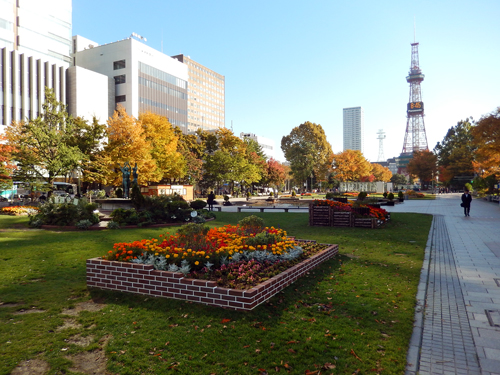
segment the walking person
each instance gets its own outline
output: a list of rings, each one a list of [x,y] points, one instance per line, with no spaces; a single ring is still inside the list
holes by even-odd
[[[215,196],[213,191],[212,190],[208,196],[207,202],[209,211],[213,211],[213,205],[215,200]]]
[[[462,203],[461,205],[464,209],[464,215],[467,216],[465,217],[470,216],[470,206],[472,199],[472,197],[470,193],[466,188],[463,195],[461,197]]]

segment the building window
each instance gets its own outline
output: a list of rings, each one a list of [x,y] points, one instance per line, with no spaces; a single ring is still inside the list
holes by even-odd
[[[126,82],[126,75],[121,75],[117,76],[114,76],[115,84],[127,83]]]
[[[126,101],[126,95],[122,95],[118,96],[115,96],[115,103],[124,102]]]
[[[115,61],[113,64],[113,69],[116,70],[125,68],[126,66],[125,60],[118,60],[120,61]]]

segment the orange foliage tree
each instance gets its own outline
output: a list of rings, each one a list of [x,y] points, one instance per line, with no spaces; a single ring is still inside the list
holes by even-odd
[[[474,166],[477,173],[479,173],[482,177],[497,176],[500,174],[500,106],[494,112],[481,118],[471,130],[473,137],[473,142],[477,149],[475,156]]]
[[[365,159],[361,151],[355,150],[347,150],[333,155],[332,165],[334,177],[338,180],[343,182],[350,181],[360,181],[363,179],[368,180],[372,172],[372,166],[370,162]]]
[[[17,168],[12,162],[12,157],[11,153],[16,149],[12,146],[4,143],[7,139],[4,135],[0,135],[0,189],[4,189],[10,187],[12,179],[11,177],[12,171]]]
[[[378,181],[389,182],[392,176],[392,173],[388,168],[376,163],[372,163],[372,173],[375,178],[375,181]]]
[[[419,178],[422,183],[429,182],[436,176],[437,172],[437,156],[429,150],[424,150],[422,151],[414,151],[413,156],[408,165],[408,170],[410,174]]]

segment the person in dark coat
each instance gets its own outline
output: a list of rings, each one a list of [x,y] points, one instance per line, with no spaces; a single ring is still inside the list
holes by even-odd
[[[470,216],[470,207],[472,199],[472,197],[469,191],[466,189],[464,193],[461,198],[462,202],[462,205],[464,209],[464,215],[467,216],[465,217]]]
[[[209,211],[213,211],[213,206],[215,199],[215,195],[213,191],[208,195],[208,197],[207,202]]]

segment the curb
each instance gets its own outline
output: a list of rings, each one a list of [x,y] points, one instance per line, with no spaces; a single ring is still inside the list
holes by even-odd
[[[425,250],[425,254],[419,283],[416,296],[416,301],[413,332],[410,341],[407,357],[407,362],[405,375],[414,375],[418,374],[420,355],[420,350],[422,342],[424,323],[424,315],[427,291],[427,287],[429,279],[429,274],[431,251],[435,229],[435,216],[434,214]]]

